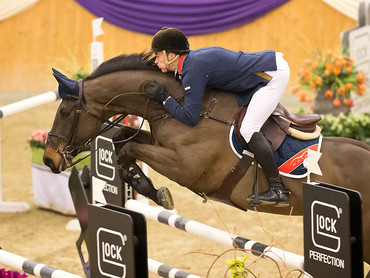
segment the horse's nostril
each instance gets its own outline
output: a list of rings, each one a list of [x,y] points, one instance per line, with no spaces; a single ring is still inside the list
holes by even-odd
[[[52,159],[49,158],[44,156],[43,159],[44,164],[50,168],[53,173],[59,173],[59,171],[55,166],[52,160]]]

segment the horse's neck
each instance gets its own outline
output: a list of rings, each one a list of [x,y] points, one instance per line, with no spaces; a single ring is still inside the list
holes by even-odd
[[[164,84],[169,92],[176,97],[183,95],[183,90],[181,84],[175,81],[171,76],[156,72],[145,71],[137,72],[131,72],[120,72],[104,76],[91,80],[86,81],[84,87],[87,104],[89,110],[104,119],[108,119],[112,116],[118,114],[130,114],[147,118],[148,120],[159,117],[166,112],[159,106],[150,102],[148,104],[148,99],[144,93],[140,91],[140,87],[143,82],[147,80],[156,80],[161,83]]]

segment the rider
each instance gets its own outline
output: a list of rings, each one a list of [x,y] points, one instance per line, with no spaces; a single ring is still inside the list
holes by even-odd
[[[155,54],[155,63],[163,73],[174,72],[176,77],[181,80],[185,92],[184,105],[180,105],[177,101],[168,94],[163,86],[154,81],[146,89],[149,98],[163,104],[164,108],[180,121],[194,127],[200,119],[200,115],[205,88],[212,88],[235,93],[239,106],[249,105],[241,125],[240,132],[247,145],[248,149],[253,153],[266,175],[269,186],[267,191],[259,193],[259,198],[262,204],[273,204],[279,206],[287,206],[290,192],[285,186],[282,181],[269,143],[260,130],[262,126],[275,109],[289,82],[290,70],[281,53],[270,50],[255,53],[237,52],[219,47],[207,47],[194,50],[190,50],[187,38],[183,32],[176,28],[163,27],[152,39],[151,52]],[[249,195],[248,200],[254,200],[256,195]]]

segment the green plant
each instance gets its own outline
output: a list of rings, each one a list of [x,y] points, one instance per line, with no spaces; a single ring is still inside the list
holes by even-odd
[[[89,77],[89,73],[86,70],[82,68],[78,68],[76,72],[71,75],[71,79],[74,80],[85,79],[88,75]]]
[[[337,116],[334,116],[330,114],[323,115],[322,120],[318,124],[322,129],[322,134],[325,136],[331,136],[352,138],[358,140],[362,141],[370,145],[370,113],[365,113],[360,115],[356,115],[352,113],[345,115],[342,113]]]
[[[247,277],[248,273],[246,269],[245,268],[245,263],[243,263],[247,260],[247,256],[243,256],[245,257],[237,257],[234,259],[232,259],[226,260],[226,263],[231,271],[231,278],[243,278]]]

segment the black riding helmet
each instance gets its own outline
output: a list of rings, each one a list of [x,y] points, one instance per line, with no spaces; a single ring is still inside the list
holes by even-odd
[[[165,50],[172,53],[180,55],[185,54],[189,52],[189,44],[186,36],[180,29],[174,28],[163,27],[162,29],[155,34],[152,40],[151,53],[159,52]]]

